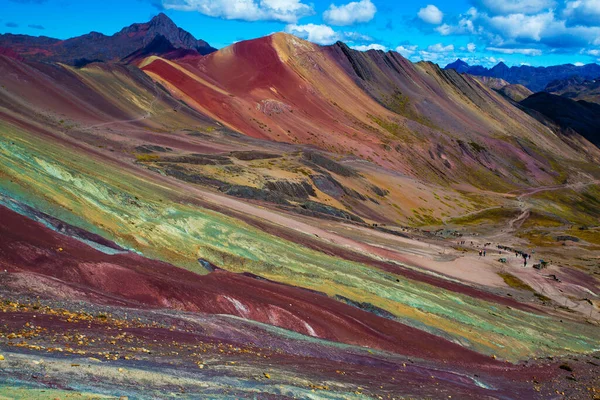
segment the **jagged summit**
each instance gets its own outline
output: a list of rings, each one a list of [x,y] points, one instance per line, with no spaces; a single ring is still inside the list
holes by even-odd
[[[54,62],[60,62],[75,65],[84,65],[88,60],[105,61],[118,61],[147,46],[160,36],[164,37],[175,49],[191,50],[203,55],[208,54],[216,50],[206,42],[197,39],[190,33],[180,28],[164,13],[160,13],[145,23],[135,23],[110,36],[97,32],[93,32],[66,40],[62,40],[22,35],[0,35],[0,47],[8,48],[27,59],[35,61]]]
[[[464,61],[460,59],[458,59],[454,62],[449,64],[444,68],[447,69],[453,69],[460,73],[463,73],[469,70],[470,65]]]

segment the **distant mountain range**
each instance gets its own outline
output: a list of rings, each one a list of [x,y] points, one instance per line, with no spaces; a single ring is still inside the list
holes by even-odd
[[[600,79],[595,79],[587,80],[577,76],[565,79],[553,81],[543,90],[546,92],[551,93],[575,100],[584,100],[590,102],[600,103]]]
[[[554,81],[570,78],[576,76],[585,80],[592,79],[600,78],[600,65],[594,63],[581,66],[576,66],[572,64],[568,64],[545,67],[533,67],[524,65],[517,67],[509,67],[502,62],[489,69],[481,66],[471,66],[462,60],[459,59],[454,62],[446,66],[445,69],[453,69],[460,73],[466,73],[471,75],[497,78],[502,79],[512,84],[520,84],[535,92],[543,91],[547,85]]]
[[[118,61],[150,45],[168,47],[173,50],[181,49],[204,55],[216,51],[205,41],[196,39],[192,34],[180,28],[165,14],[161,13],[146,23],[135,23],[110,36],[95,32],[64,40],[41,36],[37,37],[25,35],[4,34],[0,35],[0,54],[7,51],[1,48],[9,49],[23,58],[31,61],[60,62],[72,65],[84,65],[92,61]]]

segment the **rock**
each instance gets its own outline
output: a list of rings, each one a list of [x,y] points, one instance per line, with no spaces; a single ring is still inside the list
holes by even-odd
[[[349,213],[343,210],[330,206],[324,204],[311,201],[308,201],[300,205],[303,209],[318,213],[327,215],[343,219],[364,223],[364,220],[357,216]]]
[[[573,371],[572,367],[565,363],[565,364],[560,365],[559,368],[567,371],[571,372]]]
[[[374,185],[372,185],[371,188],[372,191],[377,195],[381,197],[385,197],[386,196],[390,193],[389,190],[380,188]]]
[[[293,198],[306,199],[310,196],[316,196],[316,193],[313,187],[309,182],[305,181],[298,182],[283,180],[279,180],[275,181],[270,181],[266,182],[264,188],[270,191],[281,193],[282,195],[287,196]]]
[[[278,192],[268,190],[260,189],[248,186],[240,185],[229,185],[219,189],[224,193],[228,195],[241,198],[266,201],[268,202],[285,205],[289,205],[289,204],[285,196]]]
[[[147,154],[154,152],[170,152],[174,151],[171,148],[154,145],[144,145],[140,146],[137,146],[135,149],[137,152]]]
[[[215,155],[196,154],[192,154],[188,156],[184,156],[165,158],[164,161],[166,161],[177,164],[205,165],[232,165],[233,163],[227,156]]]
[[[556,241],[566,241],[579,242],[580,240],[579,238],[572,236],[566,235],[556,236]]]
[[[312,164],[316,165],[341,176],[348,177],[357,176],[358,174],[355,170],[344,166],[318,153],[311,152],[303,153],[303,158],[305,163]]]
[[[336,180],[332,177],[327,175],[311,175],[311,179],[313,183],[319,190],[328,195],[338,200],[344,194],[344,190],[342,185]]]
[[[162,165],[165,169],[160,169],[158,168],[154,169],[150,168],[150,170],[153,170],[159,173],[163,173],[167,175],[186,182],[208,186],[217,188],[221,189],[227,186],[225,182],[195,173],[190,173],[184,168],[176,164],[172,164],[166,163]]]
[[[209,272],[214,272],[215,266],[208,261],[200,258],[196,261],[200,262],[198,263]]]
[[[231,157],[235,158],[239,160],[248,161],[257,160],[270,159],[279,158],[282,156],[275,154],[258,151],[236,151],[230,153]]]

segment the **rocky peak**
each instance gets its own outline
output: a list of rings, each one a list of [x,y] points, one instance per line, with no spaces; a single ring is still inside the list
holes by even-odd
[[[161,12],[150,20],[148,24],[149,27],[166,32],[175,32],[179,30],[176,24],[165,14]]]
[[[463,73],[468,71],[470,67],[466,62],[460,59],[457,59],[456,61],[447,65],[444,69],[453,69],[460,73]]]

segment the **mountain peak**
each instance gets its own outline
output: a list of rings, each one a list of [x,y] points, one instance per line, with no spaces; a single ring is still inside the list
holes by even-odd
[[[459,58],[460,59],[458,59],[452,63],[448,64],[444,69],[453,69],[460,73],[462,73],[467,72],[470,67],[469,64]]]
[[[161,12],[155,16],[149,21],[149,25],[151,26],[168,28],[169,29],[178,29],[177,25],[172,21],[172,19],[165,14]]]

